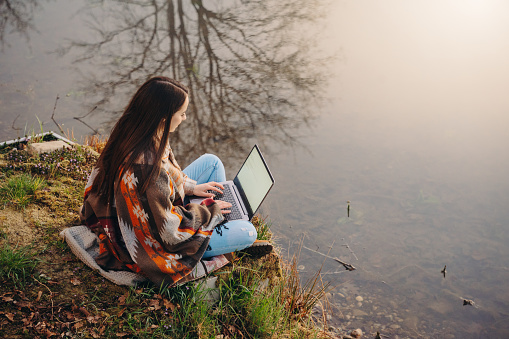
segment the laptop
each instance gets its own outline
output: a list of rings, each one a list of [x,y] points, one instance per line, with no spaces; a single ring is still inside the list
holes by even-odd
[[[222,195],[214,191],[209,192],[216,194],[215,199],[229,202],[232,204],[231,213],[224,214],[225,221],[236,220],[251,220],[274,184],[274,179],[257,145],[255,144],[235,177],[232,181],[220,182],[224,187]],[[205,198],[196,198],[189,200],[193,203],[199,203]]]

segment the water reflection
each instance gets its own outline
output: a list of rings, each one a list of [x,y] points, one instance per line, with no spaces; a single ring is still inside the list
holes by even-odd
[[[84,90],[98,108],[96,112],[107,114],[114,120],[132,92],[149,77],[161,74],[181,80],[191,88],[190,116],[185,127],[176,131],[173,147],[177,149],[183,163],[187,163],[201,153],[211,152],[231,158],[238,154],[241,159],[250,147],[253,138],[262,143],[276,141],[278,145],[295,143],[296,137],[292,132],[297,127],[310,122],[315,111],[309,107],[319,101],[323,80],[320,60],[311,50],[310,41],[300,35],[298,39],[289,34],[296,27],[317,20],[320,8],[317,3],[306,1],[267,1],[261,4],[257,1],[232,1],[213,4],[196,1],[98,1],[95,5],[84,8],[92,28],[97,34],[97,38],[90,41],[73,41],[62,53],[75,53],[77,66],[84,64],[95,70],[85,74],[81,82]]]
[[[34,11],[39,5],[39,1],[35,0],[4,0],[0,2],[0,45],[4,48],[6,31],[10,33],[13,31],[28,40],[30,31],[37,31],[33,23]]]

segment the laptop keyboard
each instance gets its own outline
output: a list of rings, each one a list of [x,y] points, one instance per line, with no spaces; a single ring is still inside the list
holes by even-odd
[[[233,194],[231,187],[227,185],[224,185],[223,194],[210,190],[207,192],[215,194],[215,198],[216,200],[220,200],[228,202],[232,204],[232,205],[231,209],[230,207],[231,213],[223,214],[226,220],[234,220],[241,219],[243,215],[240,211],[240,209],[235,200]]]

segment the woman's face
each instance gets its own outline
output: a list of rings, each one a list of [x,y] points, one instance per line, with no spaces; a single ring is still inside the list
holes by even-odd
[[[186,120],[186,112],[188,107],[189,101],[189,96],[187,96],[184,103],[177,112],[173,114],[170,124],[170,132],[174,132],[178,126],[179,126],[182,121]]]

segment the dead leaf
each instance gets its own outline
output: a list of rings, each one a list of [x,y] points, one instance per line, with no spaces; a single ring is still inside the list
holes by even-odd
[[[71,277],[71,283],[76,286],[76,285],[80,285],[82,282],[77,278],[73,277],[72,279]]]
[[[35,301],[37,302],[40,301],[41,297],[43,293],[40,289],[38,292],[38,296]]]
[[[46,329],[46,337],[48,338],[52,336],[59,335],[56,333],[52,332],[48,329]]]
[[[13,322],[14,320],[14,314],[10,313],[5,313],[5,315],[9,320]]]
[[[172,311],[173,312],[175,308],[175,305],[168,300],[167,299],[163,299],[163,303],[166,309],[168,309]]]
[[[118,299],[119,305],[125,305],[125,302],[128,295],[128,292],[126,292],[126,293],[119,297]]]
[[[160,326],[154,324],[149,327],[153,329],[154,329],[159,327]]]
[[[121,317],[127,308],[128,307],[124,307],[117,315],[117,317]]]
[[[152,299],[149,303],[149,305],[148,310],[152,311],[155,310],[159,310],[161,308],[159,304],[159,300],[155,299]]]
[[[134,293],[139,294],[143,292],[143,288],[141,288],[134,291],[136,292]]]
[[[93,324],[97,323],[100,318],[100,316],[88,316],[87,319],[88,322],[92,324]]]
[[[8,296],[2,296],[3,301],[5,302],[9,302],[14,301],[14,299]]]
[[[74,324],[74,328],[77,330],[82,327],[84,326],[83,322],[79,321],[81,322],[78,322]]]
[[[32,306],[30,302],[23,301],[19,301],[21,302],[18,302],[16,306],[20,308],[26,307],[27,308],[31,308]]]
[[[116,336],[119,337],[123,337],[127,335],[128,335],[128,333],[122,332],[120,333],[116,333]]]
[[[19,290],[15,291],[19,293],[18,294],[21,298],[22,299],[27,301],[29,300],[25,295],[23,291]]]
[[[91,313],[83,307],[81,307],[80,306],[79,311],[87,317],[90,317],[91,315]]]

